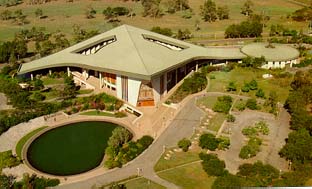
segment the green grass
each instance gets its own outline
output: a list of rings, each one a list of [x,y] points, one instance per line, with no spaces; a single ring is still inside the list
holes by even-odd
[[[112,131],[118,126],[114,124],[105,122],[93,122],[80,122],[56,128],[45,133],[35,140],[30,146],[27,153],[28,159],[32,166],[43,172],[55,175],[69,175],[78,174],[92,169],[98,166],[102,162],[105,149],[107,146],[107,141],[111,135]]]
[[[241,6],[246,0],[237,0],[233,1],[221,0],[216,1],[217,6],[228,5],[230,12],[230,20],[217,21],[212,23],[208,23],[201,20],[200,11],[200,6],[204,2],[201,0],[194,0],[188,2],[194,13],[191,19],[185,19],[181,17],[182,13],[178,12],[175,14],[166,14],[161,18],[142,17],[143,8],[140,2],[126,1],[128,2],[109,0],[101,1],[75,1],[72,3],[67,3],[64,1],[53,1],[48,3],[37,5],[28,5],[24,3],[20,5],[11,7],[0,7],[0,12],[7,9],[13,12],[18,9],[22,9],[30,23],[22,26],[18,26],[9,21],[0,21],[0,31],[1,41],[13,39],[14,33],[22,29],[29,29],[34,26],[46,27],[47,31],[54,32],[60,28],[68,36],[72,36],[72,26],[75,24],[87,29],[96,29],[102,32],[112,28],[112,24],[105,21],[101,11],[108,6],[124,6],[132,9],[137,15],[132,18],[124,16],[119,18],[121,22],[146,29],[149,29],[153,26],[170,27],[175,33],[179,29],[189,29],[195,36],[194,40],[203,39],[209,39],[214,38],[215,34],[219,38],[223,38],[225,29],[228,25],[241,22],[247,18],[240,13]],[[269,26],[273,23],[282,23],[287,27],[299,30],[307,30],[306,23],[301,23],[288,20],[285,16],[302,7],[284,0],[265,1],[259,0],[254,0],[255,7],[255,12],[259,14],[264,11],[271,18],[267,24],[264,32],[268,32]],[[97,11],[96,18],[92,19],[86,19],[84,15],[86,8],[91,5]],[[45,19],[39,19],[35,17],[35,11],[39,6],[43,10],[44,15],[49,16]],[[196,20],[200,20],[200,24],[201,30],[195,31],[194,24]],[[165,1],[162,1],[161,6],[164,13],[166,10]]]
[[[198,152],[194,152],[188,151],[190,152],[173,152],[175,153],[171,156],[170,160],[165,160],[164,158],[166,153],[168,153],[168,149],[165,154],[162,155],[162,156],[154,167],[155,172],[171,168],[184,164],[200,160],[199,155],[198,157]]]
[[[42,94],[46,97],[45,100],[50,100],[51,99],[58,98],[60,95],[59,91],[58,91],[54,89],[49,90],[51,91],[46,92],[42,92]]]
[[[197,105],[203,105],[207,107],[208,108],[212,109],[217,100],[218,96],[205,96],[207,97],[203,97],[197,100]]]
[[[49,126],[43,126],[45,127],[41,127],[34,130],[30,132],[21,138],[18,142],[16,146],[16,153],[19,158],[22,159],[22,150],[25,143],[33,136],[37,133],[44,129],[48,127]]]
[[[80,94],[89,94],[93,92],[95,90],[89,89],[82,89],[84,90],[80,90],[79,89],[78,94],[82,95]]]
[[[166,188],[158,184],[143,177],[139,177],[141,178],[137,178],[127,181],[124,183],[127,189],[164,189]]]
[[[103,116],[114,117],[116,116],[112,113],[107,112],[95,111],[90,111],[81,113],[79,114],[81,115],[96,116]]]
[[[207,189],[211,188],[212,185],[216,177],[208,176],[206,173],[202,168],[202,166],[200,162],[192,164],[165,171],[157,173],[160,177],[181,187],[187,189],[203,189],[203,188]]]
[[[223,123],[226,119],[226,114],[222,113],[218,113],[210,119],[209,124],[207,127],[209,130],[215,131],[217,132],[219,130]]]
[[[278,100],[283,103],[284,103],[288,95],[290,87],[289,85],[292,79],[293,78],[280,78],[262,79],[262,75],[266,73],[277,72],[279,71],[274,71],[259,69],[245,68],[241,68],[239,67],[229,72],[225,72],[217,71],[209,73],[213,75],[217,78],[210,81],[210,87],[208,91],[226,92],[226,88],[229,82],[233,80],[236,84],[237,88],[236,94],[237,94],[245,82],[250,82],[254,78],[258,84],[258,88],[262,88],[267,96],[269,95],[270,91],[275,91],[278,96]],[[248,93],[240,93],[247,96],[255,97],[256,90]]]
[[[53,85],[60,84],[64,84],[64,79],[62,78],[55,78],[45,77],[40,80],[42,80],[44,85]]]

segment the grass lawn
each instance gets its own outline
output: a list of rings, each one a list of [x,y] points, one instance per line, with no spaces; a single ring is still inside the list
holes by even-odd
[[[211,187],[213,183],[216,178],[214,177],[208,176],[204,170],[203,171],[202,166],[200,162],[199,162],[197,163],[196,163],[180,167],[173,169],[167,170],[157,173],[160,177],[186,189],[203,189],[203,188],[207,189],[211,188]]]
[[[127,189],[164,189],[166,188],[158,184],[143,177],[139,177],[141,178],[137,178],[127,181],[124,183]]]
[[[226,114],[222,113],[218,113],[210,119],[209,124],[207,127],[209,130],[215,131],[217,132],[219,130],[223,123],[226,118]]]
[[[78,91],[78,95],[85,94],[89,94],[93,92],[95,90],[89,89],[83,89]]]
[[[40,80],[42,80],[44,85],[53,85],[60,84],[64,84],[64,79],[62,78],[56,78],[44,77]]]
[[[197,104],[198,106],[203,105],[210,109],[212,109],[217,100],[218,96],[205,96],[207,97],[203,97],[197,100]]]
[[[288,95],[290,89],[289,84],[293,78],[280,78],[262,79],[262,75],[266,73],[275,72],[273,71],[260,69],[242,68],[238,67],[229,72],[224,72],[218,71],[209,73],[216,77],[216,79],[210,79],[210,86],[208,91],[213,91],[226,92],[226,88],[229,82],[234,81],[237,87],[237,93],[245,83],[249,83],[252,79],[256,80],[258,84],[258,88],[262,88],[267,96],[269,95],[270,91],[275,91],[278,96],[278,100],[283,103],[284,103]],[[243,95],[255,97],[256,91],[251,91],[248,93],[240,93]]]
[[[12,152],[10,149],[9,151],[1,152],[0,153],[0,175],[1,173],[3,168],[12,167],[19,165],[21,163],[17,158],[12,156]]]
[[[114,117],[116,116],[112,113],[107,112],[95,111],[90,111],[86,112],[80,113],[80,115],[84,115],[95,116],[105,116]]]
[[[49,90],[51,91],[46,92],[42,92],[42,94],[46,97],[45,100],[48,100],[60,97],[60,95],[59,91],[58,91],[54,89]]]
[[[186,152],[173,152],[175,153],[171,156],[170,160],[166,160],[164,159],[166,152],[167,154],[169,150],[167,150],[162,156],[154,167],[155,172],[171,168],[184,164],[200,160],[199,155],[198,157],[198,152],[194,152],[190,151]]]
[[[101,32],[106,31],[112,28],[113,24],[107,22],[101,12],[108,6],[124,6],[132,9],[136,16],[132,17],[123,16],[119,17],[121,24],[125,23],[146,29],[151,29],[152,26],[169,27],[175,32],[179,29],[189,29],[194,35],[194,39],[211,39],[215,37],[220,38],[224,38],[224,31],[227,26],[231,24],[236,24],[248,18],[240,13],[243,4],[246,0],[234,0],[230,1],[224,0],[220,0],[216,1],[217,6],[227,5],[230,11],[230,19],[211,23],[205,22],[201,19],[200,12],[200,6],[205,1],[201,0],[193,0],[188,2],[193,12],[192,18],[188,19],[182,18],[183,13],[179,12],[175,14],[165,14],[162,18],[142,17],[143,8],[140,2],[127,1],[127,2],[112,0],[104,0],[100,1],[76,1],[69,3],[65,1],[53,1],[43,4],[35,5],[31,5],[24,3],[16,6],[8,7],[0,7],[0,13],[6,9],[13,12],[18,9],[22,9],[30,23],[25,25],[19,26],[15,24],[10,20],[6,21],[0,20],[0,36],[2,41],[13,39],[15,33],[23,29],[29,29],[35,26],[45,27],[48,32],[54,32],[59,29],[71,38],[73,31],[72,26],[75,24],[87,29],[95,29]],[[270,18],[264,31],[268,33],[271,23],[282,23],[287,27],[299,30],[303,29],[303,31],[308,30],[305,22],[295,22],[286,18],[287,15],[300,8],[300,6],[285,0],[264,1],[260,0],[253,0],[255,12],[259,14],[264,11]],[[86,20],[85,11],[88,6],[92,6],[97,12],[95,18]],[[35,10],[40,7],[47,19],[38,19],[35,15]],[[168,7],[163,0],[160,5],[164,14]],[[200,30],[195,32],[195,21],[200,20]]]
[[[16,146],[16,153],[19,158],[22,159],[22,156],[21,155],[24,144],[33,136],[40,131],[48,127],[49,126],[43,126],[45,127],[41,127],[34,130],[22,137],[18,142]]]

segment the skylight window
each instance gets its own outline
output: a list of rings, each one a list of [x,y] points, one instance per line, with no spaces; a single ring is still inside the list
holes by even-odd
[[[111,37],[106,38],[100,41],[94,43],[85,47],[79,49],[73,52],[76,53],[84,55],[89,55],[96,54],[99,50],[108,45],[116,41],[116,37],[115,36],[111,36]]]
[[[151,42],[152,42],[165,47],[171,50],[176,51],[181,51],[188,47],[181,45],[175,44],[171,42],[165,40],[159,39],[155,37],[146,35],[143,35],[143,38],[148,41]]]

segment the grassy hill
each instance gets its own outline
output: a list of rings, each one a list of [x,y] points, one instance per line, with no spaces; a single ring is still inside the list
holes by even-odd
[[[41,27],[45,27],[47,31],[54,32],[59,30],[65,33],[70,37],[72,30],[72,26],[75,24],[79,25],[86,29],[96,29],[101,32],[106,31],[113,27],[113,24],[107,22],[102,14],[103,9],[109,6],[124,6],[132,9],[137,15],[132,18],[124,16],[120,18],[120,24],[124,23],[147,29],[154,27],[152,26],[168,27],[175,31],[179,29],[189,29],[193,34],[195,39],[202,39],[223,38],[225,29],[229,24],[238,23],[247,18],[240,13],[240,9],[245,0],[215,0],[217,6],[226,5],[230,8],[230,20],[218,21],[211,23],[201,21],[200,10],[199,6],[203,4],[204,0],[190,0],[189,3],[194,13],[191,19],[186,19],[182,18],[183,12],[178,12],[174,14],[166,14],[161,18],[141,17],[143,9],[140,2],[136,3],[131,1],[127,2],[115,0],[100,0],[96,1],[88,0],[78,0],[70,3],[65,0],[59,0],[48,3],[39,5],[29,5],[25,3],[16,6],[8,7],[0,7],[0,13],[6,9],[12,11],[22,9],[31,23],[21,26],[12,23],[12,20],[6,21],[0,20],[0,41],[8,40],[13,38],[14,33],[24,28],[30,28],[34,26]],[[270,21],[266,24],[269,26],[273,23],[282,23],[286,26],[292,28],[305,30],[307,24],[292,21],[285,16],[302,7],[287,0],[265,0],[253,0],[256,12],[259,13],[263,12],[271,17]],[[92,6],[97,12],[95,19],[86,19],[85,13],[87,6]],[[36,18],[35,13],[37,8],[42,9],[47,18],[43,19]],[[201,30],[195,32],[195,26],[196,20],[200,20],[200,26]],[[166,0],[163,0],[162,7],[165,13],[166,8],[165,3]]]

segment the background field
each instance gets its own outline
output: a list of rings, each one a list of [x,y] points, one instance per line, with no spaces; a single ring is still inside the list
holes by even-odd
[[[175,14],[166,14],[161,18],[141,17],[143,9],[140,3],[136,3],[131,1],[126,2],[115,0],[100,0],[96,1],[86,0],[79,0],[69,3],[64,0],[59,0],[44,4],[38,5],[29,5],[25,3],[11,7],[0,7],[0,12],[6,9],[13,11],[18,9],[22,9],[30,23],[23,26],[14,25],[11,20],[7,21],[0,21],[0,41],[12,39],[15,33],[21,29],[30,28],[34,26],[39,27],[45,27],[49,32],[53,32],[60,30],[70,37],[72,33],[72,26],[76,24],[86,29],[95,29],[104,32],[114,27],[114,25],[107,22],[102,14],[103,9],[109,6],[124,6],[132,9],[136,14],[134,18],[126,17],[120,17],[121,22],[118,24],[128,24],[146,29],[150,29],[154,26],[168,27],[175,31],[179,29],[188,29],[193,33],[195,41],[204,39],[223,38],[225,29],[229,24],[238,23],[247,18],[240,13],[240,9],[245,0],[215,0],[217,6],[226,5],[230,8],[230,20],[218,21],[211,23],[202,21],[200,15],[200,7],[204,2],[204,0],[190,0],[189,2],[194,14],[191,19],[185,19],[181,17],[183,13],[179,12]],[[270,21],[266,24],[269,26],[273,23],[282,23],[286,26],[299,30],[307,30],[307,23],[301,23],[292,21],[285,17],[302,6],[287,0],[253,0],[257,14],[262,12],[271,17]],[[95,19],[85,19],[85,11],[88,6],[92,6],[97,12]],[[49,16],[45,19],[40,19],[35,17],[35,10],[40,7],[43,11],[44,15]],[[195,24],[196,20],[200,20],[200,26],[201,30],[195,32]],[[162,5],[163,13],[166,9],[164,2]],[[269,30],[266,27],[266,32]]]

